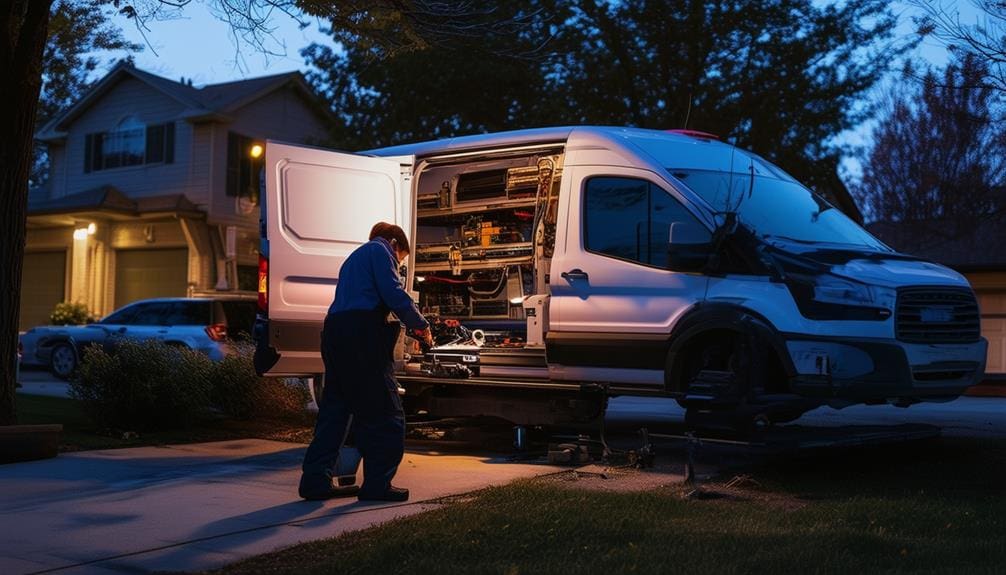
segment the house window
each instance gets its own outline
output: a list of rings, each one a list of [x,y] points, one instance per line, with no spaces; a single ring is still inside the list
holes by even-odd
[[[235,197],[242,196],[250,198],[257,206],[259,189],[259,179],[264,163],[264,156],[252,157],[251,149],[257,143],[255,139],[229,131],[228,136],[228,149],[226,195]]]
[[[142,124],[136,117],[131,115],[121,120],[113,130],[106,132],[87,134],[85,138],[85,172],[89,172],[121,167],[155,163],[172,163],[174,155],[174,123],[147,125]]]

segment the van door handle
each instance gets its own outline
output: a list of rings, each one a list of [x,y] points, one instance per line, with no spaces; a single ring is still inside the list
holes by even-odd
[[[562,272],[561,275],[562,278],[570,282],[577,280],[587,281],[589,279],[589,275],[585,272],[579,269],[574,269],[567,272]]]

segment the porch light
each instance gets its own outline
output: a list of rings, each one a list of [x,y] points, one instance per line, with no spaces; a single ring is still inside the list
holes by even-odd
[[[263,155],[264,149],[262,145],[258,144],[255,144],[250,148],[249,153],[250,157],[257,159]]]

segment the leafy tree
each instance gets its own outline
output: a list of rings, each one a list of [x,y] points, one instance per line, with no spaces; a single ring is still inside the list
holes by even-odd
[[[122,35],[121,30],[109,20],[110,14],[103,0],[85,0],[81,1],[59,0],[51,6],[48,35],[43,55],[42,83],[36,121],[36,127],[42,126],[57,114],[71,105],[90,87],[93,73],[101,63],[96,53],[103,52],[140,51],[142,46],[127,42]],[[36,145],[33,161],[30,185],[35,186],[44,184],[48,175],[48,161],[44,146]]]
[[[426,52],[391,58],[376,65],[365,50],[336,51],[315,45],[303,52],[313,69],[309,77],[348,124],[333,135],[335,146],[361,148],[491,130],[561,124],[614,124],[661,128],[690,128],[712,132],[771,158],[805,182],[822,187],[834,186],[840,151],[832,138],[863,119],[868,111],[857,103],[912,43],[892,40],[896,20],[882,0],[859,0],[824,7],[810,0],[762,0],[740,3],[723,0],[605,2],[601,0],[513,0],[493,4],[512,21],[535,14],[536,24],[523,29],[522,34],[501,38],[488,35],[478,43],[458,42]],[[497,54],[494,47],[506,43],[530,57],[516,59],[512,53]]]
[[[344,121],[333,127],[332,144],[340,148],[361,149],[456,135],[503,130],[546,122],[548,102],[554,99],[542,77],[550,34],[548,26],[554,15],[535,0],[505,2],[482,2],[471,7],[477,11],[493,9],[496,16],[507,22],[523,22],[520,33],[514,34],[511,29],[489,30],[477,38],[459,38],[449,44],[440,44],[421,51],[407,51],[389,55],[375,52],[367,42],[362,43],[344,30],[334,32],[335,38],[346,46],[339,49],[316,44],[301,51],[312,67],[307,78],[329,101],[331,109]]]
[[[49,21],[51,0],[15,0],[0,4],[0,29],[4,30],[4,42],[0,44],[0,68],[6,73],[6,81],[0,83],[0,98],[9,108],[0,116],[0,197],[0,226],[4,231],[0,238],[0,377],[0,425],[14,423],[14,379],[20,294],[20,284],[25,238],[25,216],[27,200],[27,185],[30,173],[33,132],[42,74],[42,59]]]
[[[1002,101],[988,81],[988,66],[973,54],[968,54],[958,63],[948,65],[942,74],[928,71],[920,83],[913,80],[911,69],[906,71],[906,79],[889,97],[879,122],[873,132],[873,144],[863,157],[863,176],[853,191],[872,219],[879,221],[913,222],[924,225],[940,222],[933,230],[951,238],[973,228],[978,221],[1006,209],[1006,134],[1000,114]]]

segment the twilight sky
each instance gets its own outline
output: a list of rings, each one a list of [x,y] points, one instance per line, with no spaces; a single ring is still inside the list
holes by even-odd
[[[228,25],[214,16],[207,5],[213,2],[201,0],[188,4],[177,19],[150,22],[143,36],[131,22],[119,17],[113,17],[113,21],[124,27],[124,32],[129,40],[145,45],[144,51],[134,55],[138,67],[170,79],[191,78],[196,86],[305,69],[305,64],[298,51],[313,42],[332,43],[331,38],[320,31],[322,24],[313,20],[308,27],[301,30],[292,18],[278,12],[272,20],[275,32],[266,47],[274,54],[263,54],[245,43],[236,43]],[[913,56],[922,68],[925,63],[941,67],[948,59],[946,47],[931,37],[920,45]],[[911,17],[917,10],[900,2],[892,2],[892,8],[901,18],[900,34],[907,35],[915,33]],[[962,23],[976,23],[978,12],[969,0],[946,0],[945,6],[960,10]],[[870,122],[842,133],[838,140],[842,143],[859,145],[869,138],[870,126]],[[855,175],[859,170],[857,161],[850,157],[843,164],[846,170]],[[103,75],[105,70],[97,70],[97,76]]]
[[[294,20],[282,14],[276,14],[272,20],[275,40],[268,43],[269,49],[278,55],[261,54],[246,44],[240,44],[240,55],[236,50],[234,38],[227,24],[217,19],[204,2],[193,2],[185,7],[181,17],[171,20],[150,22],[144,38],[131,22],[119,17],[114,18],[131,41],[146,45],[144,51],[135,55],[137,65],[142,69],[173,79],[184,77],[193,79],[194,84],[216,83],[264,75],[276,74],[304,68],[304,63],[298,51],[312,42],[330,43],[332,38],[321,33],[319,23],[313,20],[306,29],[300,30]],[[918,48],[917,58],[936,65],[945,64],[947,57],[945,47],[935,40],[929,39]],[[892,3],[894,9],[902,18],[901,33],[908,35],[914,31],[909,18],[915,10],[900,3]],[[974,22],[978,13],[968,0],[948,1],[947,6],[958,5],[964,22]]]

